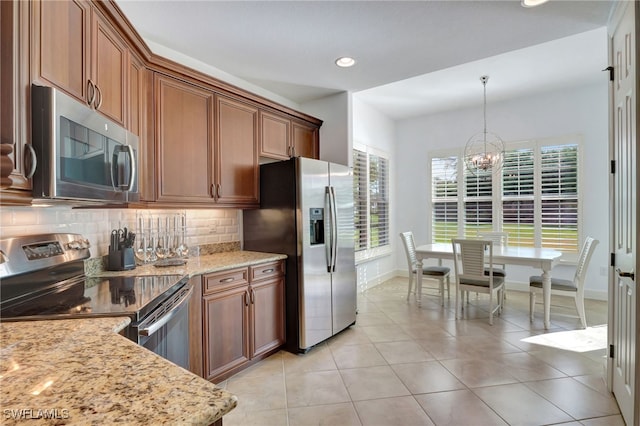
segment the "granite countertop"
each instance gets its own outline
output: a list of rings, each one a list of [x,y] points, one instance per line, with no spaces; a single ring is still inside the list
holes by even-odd
[[[94,318],[83,319],[0,323],[0,421],[3,425],[24,424],[25,420],[34,425],[85,424],[134,424],[209,425],[233,409],[238,402],[236,396],[156,355],[116,333],[128,325],[130,318]]]
[[[138,265],[135,269],[127,271],[108,271],[90,270],[86,273],[91,276],[122,276],[169,275],[186,275],[190,278],[194,276],[216,272],[234,268],[245,267],[258,264],[275,261],[288,258],[285,254],[266,253],[240,250],[209,254],[188,258],[186,264],[181,266],[163,267],[157,267],[152,264]]]

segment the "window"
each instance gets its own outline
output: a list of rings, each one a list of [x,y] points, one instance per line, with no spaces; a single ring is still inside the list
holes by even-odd
[[[579,249],[579,158],[580,148],[576,136],[567,138],[507,144],[501,172],[496,175],[488,171],[476,176],[466,171],[459,152],[431,156],[432,242],[448,242],[455,236],[473,237],[480,231],[494,230],[508,232],[510,245],[521,246],[540,246],[576,254]],[[459,181],[456,176],[463,176],[463,182]]]
[[[389,160],[383,156],[354,149],[353,154],[354,184],[354,214],[355,236],[355,251],[362,251],[389,245],[389,199],[388,195],[389,169]]]

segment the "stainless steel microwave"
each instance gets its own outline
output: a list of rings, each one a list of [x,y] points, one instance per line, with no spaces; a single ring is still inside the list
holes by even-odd
[[[139,200],[136,168],[139,149],[138,137],[118,124],[109,120],[86,105],[52,87],[32,85],[32,146],[36,155],[36,165],[34,174],[32,195],[34,199],[57,199],[64,200],[97,201],[108,203],[121,203]]]

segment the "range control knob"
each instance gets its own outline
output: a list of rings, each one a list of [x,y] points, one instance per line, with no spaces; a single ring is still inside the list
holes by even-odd
[[[88,239],[77,239],[79,240],[74,240],[68,243],[67,245],[69,249],[78,250],[90,248],[90,243]]]

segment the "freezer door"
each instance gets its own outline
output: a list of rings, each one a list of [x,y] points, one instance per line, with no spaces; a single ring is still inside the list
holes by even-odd
[[[298,197],[297,218],[298,224],[297,228],[301,233],[298,237],[299,251],[302,255],[298,278],[299,304],[299,343],[300,349],[306,349],[332,336],[332,309],[331,276],[327,269],[328,263],[327,256],[328,242],[328,202],[327,189],[329,182],[329,172],[328,163],[321,161],[299,157],[297,159]],[[323,234],[321,239],[319,233]]]
[[[330,185],[335,193],[337,225],[337,250],[335,264],[335,270],[332,274],[333,334],[337,333],[355,322],[356,318],[357,292],[354,247],[354,210],[353,187],[353,177],[351,169],[346,166],[330,163]]]

